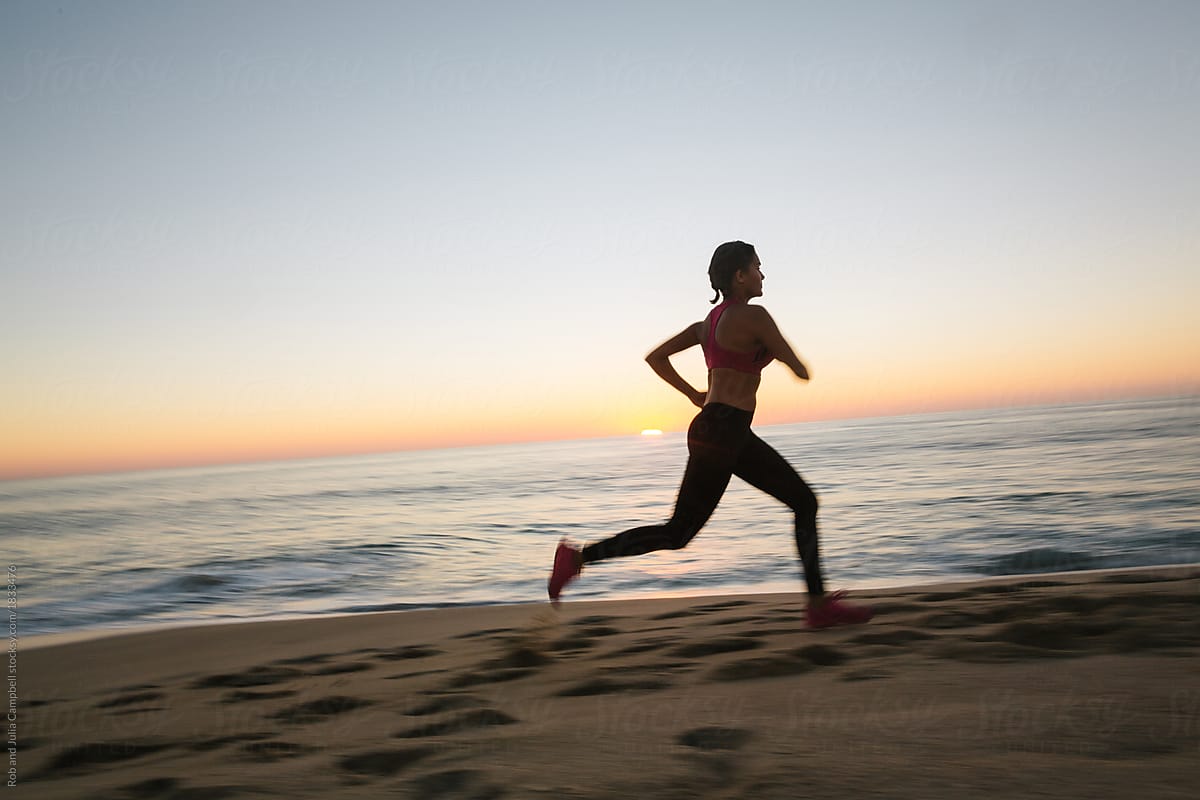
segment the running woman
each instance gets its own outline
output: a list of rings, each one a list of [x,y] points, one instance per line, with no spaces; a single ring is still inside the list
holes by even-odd
[[[578,576],[586,564],[613,558],[639,555],[658,550],[684,548],[709,520],[733,474],[784,503],[795,514],[795,539],[808,591],[807,624],[815,628],[867,622],[873,614],[869,608],[845,602],[844,592],[826,593],[819,559],[817,525],[818,502],[812,490],[783,457],[750,430],[762,368],[776,358],[790,368],[797,378],[806,382],[810,375],[765,308],[748,301],[761,296],[764,277],[754,246],[736,240],[716,247],[709,268],[710,283],[716,294],[711,303],[722,300],[703,321],[693,323],[654,349],[645,359],[657,374],[701,409],[689,426],[687,442],[689,455],[673,514],[665,524],[637,527],[578,549],[561,540],[557,548],[547,592],[556,603],[564,587]],[[702,347],[708,369],[707,391],[699,391],[684,380],[670,362],[670,356],[697,345]]]

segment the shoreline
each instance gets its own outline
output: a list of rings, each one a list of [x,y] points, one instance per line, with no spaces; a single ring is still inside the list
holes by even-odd
[[[1105,798],[1191,796],[1200,750],[1200,564],[1168,567],[1016,576],[854,592],[878,612],[868,625],[813,631],[803,625],[804,593],[587,601],[466,607],[180,627],[21,650],[16,725],[17,782],[46,798],[309,797],[615,798],[619,797],[792,798],[800,786],[813,795],[958,798],[979,792],[996,799],[1046,794]]]
[[[20,635],[20,650],[25,651],[131,635],[139,635],[184,629],[361,617],[365,615],[396,614],[505,607],[528,607],[545,605],[547,600],[539,600],[487,603],[464,603],[439,606],[421,606],[415,603],[412,608],[365,611],[336,611],[305,614],[299,613],[258,617],[203,619],[174,622],[149,623],[113,628],[89,628],[57,632]],[[927,583],[872,581],[847,585],[851,594],[949,589],[961,585],[1008,583],[1044,579],[1049,576],[1064,579],[1094,575],[1147,572],[1200,571],[1200,562],[1187,563],[1009,575],[935,578]],[[582,604],[627,603],[687,599],[699,600],[804,595],[805,591],[747,591],[748,587],[730,587],[730,592],[718,587],[716,591],[692,591],[635,593],[617,598],[571,600],[569,594],[564,600],[565,604]]]

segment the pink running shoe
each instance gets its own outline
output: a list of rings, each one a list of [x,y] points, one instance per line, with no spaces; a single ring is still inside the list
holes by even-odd
[[[580,574],[581,569],[579,565],[579,550],[567,544],[565,538],[559,541],[555,554],[553,568],[548,584],[548,592],[551,600],[557,602],[564,587],[571,581]]]
[[[871,607],[851,604],[844,601],[845,591],[839,591],[826,596],[823,602],[818,605],[810,604],[807,610],[807,623],[810,628],[820,629],[841,625],[849,625],[866,623],[874,616]]]

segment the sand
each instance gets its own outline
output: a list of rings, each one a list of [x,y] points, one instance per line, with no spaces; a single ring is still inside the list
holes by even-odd
[[[261,797],[566,798],[1025,797],[1195,797],[1200,772],[1200,567],[1060,575],[857,593],[854,599],[873,603],[879,616],[869,625],[812,632],[802,624],[802,593],[604,602],[517,605],[201,626],[121,635],[19,651],[18,796],[45,798],[218,798]]]

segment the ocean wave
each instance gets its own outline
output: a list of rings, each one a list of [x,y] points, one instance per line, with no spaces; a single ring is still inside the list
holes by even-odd
[[[989,575],[1025,574],[1083,570],[1104,568],[1106,558],[1075,551],[1044,547],[1023,550],[994,557],[977,566],[974,571]]]
[[[977,505],[982,504],[1022,506],[1037,503],[1053,503],[1059,501],[1080,502],[1097,497],[1092,492],[1076,490],[1059,491],[1017,492],[991,495],[983,494],[956,495],[944,498],[934,498],[917,501],[917,506],[933,506],[955,504]]]
[[[1173,565],[1185,563],[1193,563],[1200,554],[1200,547],[1188,553],[1181,552],[1180,548],[1158,547],[1147,547],[1140,549],[1130,549],[1118,553],[1092,554],[1054,548],[1032,548],[994,557],[970,567],[968,571],[991,576],[1034,574]]]
[[[220,586],[225,586],[234,582],[230,579],[205,573],[195,573],[176,576],[149,587],[146,591],[154,593],[191,593],[204,592]]]

